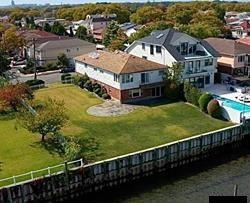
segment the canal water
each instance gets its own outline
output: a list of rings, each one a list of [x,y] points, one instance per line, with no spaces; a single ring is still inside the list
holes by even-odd
[[[92,200],[96,202],[119,202],[130,203],[135,202],[152,203],[161,203],[166,202],[181,203],[185,202],[190,203],[208,202],[209,195],[233,195],[234,191],[234,185],[238,184],[238,195],[247,195],[250,201],[250,149],[244,147],[244,148],[232,150],[230,153],[222,154],[204,161],[192,164],[187,167],[172,171],[170,175],[163,174],[145,179],[145,180],[128,185],[112,191],[106,192],[105,195],[99,194],[98,196],[98,200],[94,198]]]

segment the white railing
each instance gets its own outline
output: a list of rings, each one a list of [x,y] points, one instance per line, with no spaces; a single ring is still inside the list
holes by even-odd
[[[66,170],[70,170],[80,168],[84,166],[83,159],[79,159],[79,160],[72,161],[70,162],[66,162],[63,164],[61,164],[53,166],[38,170],[34,171],[30,171],[30,172],[14,176],[2,179],[0,179],[0,188],[4,186],[17,185],[15,184],[20,183],[36,179],[43,177],[45,177],[58,174],[63,172]]]

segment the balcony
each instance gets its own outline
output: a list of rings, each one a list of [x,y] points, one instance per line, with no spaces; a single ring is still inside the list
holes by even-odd
[[[201,69],[203,70],[195,71],[191,71],[189,70],[184,73],[188,75],[194,74],[205,73],[209,72],[205,69]]]

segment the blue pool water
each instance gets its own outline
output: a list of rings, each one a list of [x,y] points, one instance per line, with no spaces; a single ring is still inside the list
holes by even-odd
[[[247,104],[245,104],[238,102],[228,99],[220,97],[216,95],[215,94],[214,98],[222,102],[222,106],[224,106],[229,107],[238,111],[245,112],[250,112],[250,106]]]

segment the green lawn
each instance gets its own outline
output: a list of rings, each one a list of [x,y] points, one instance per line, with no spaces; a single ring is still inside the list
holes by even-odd
[[[86,113],[87,108],[103,101],[90,94],[72,85],[54,85],[49,88],[42,89],[36,92],[36,99],[43,99],[50,97],[61,100],[64,100],[70,120],[63,130],[65,135],[74,136],[78,136],[84,138],[95,137],[97,145],[96,151],[91,153],[97,154],[94,160],[98,160],[139,150],[195,135],[201,133],[229,126],[231,123],[213,119],[202,113],[196,108],[181,102],[150,107],[142,107],[127,115],[119,117],[110,117],[104,118],[91,116]],[[3,118],[0,121],[0,134],[1,138],[0,147],[0,161],[2,164],[0,174],[0,178],[2,178],[55,164],[63,161],[63,158],[54,153],[43,148],[40,144],[40,140],[39,136],[33,135],[21,128],[15,129],[16,124],[14,118]]]

